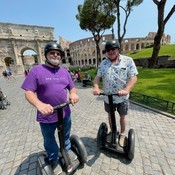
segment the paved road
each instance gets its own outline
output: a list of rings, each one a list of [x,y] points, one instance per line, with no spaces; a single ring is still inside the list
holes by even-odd
[[[127,160],[124,156],[107,151],[102,151],[97,148],[96,139],[97,131],[102,121],[107,123],[107,118],[103,108],[103,102],[101,98],[93,96],[91,88],[82,88],[80,84],[77,87],[80,100],[72,109],[72,122],[73,120],[72,132],[80,137],[84,143],[86,147],[88,155],[88,161],[84,168],[79,170],[74,174],[79,175],[163,175],[171,175],[175,174],[175,120],[167,117],[163,115],[141,107],[131,104],[128,117],[127,132],[131,126],[135,130],[136,135],[135,158],[131,161]],[[43,150],[42,139],[39,126],[35,119],[35,110],[31,105],[27,103],[24,97],[24,92],[19,88],[24,78],[23,76],[17,76],[16,80],[6,81],[0,76],[0,86],[5,94],[7,95],[11,103],[6,110],[0,110],[0,175],[12,175],[16,174],[21,175],[23,174],[34,175],[38,174],[37,162],[37,152]]]

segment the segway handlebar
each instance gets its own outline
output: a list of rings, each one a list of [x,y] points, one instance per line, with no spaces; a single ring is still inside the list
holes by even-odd
[[[64,107],[69,105],[70,103],[71,105],[71,101],[69,101],[64,103],[63,103],[53,107],[54,109],[55,110],[60,109]]]
[[[119,94],[117,93],[111,93],[113,94],[109,93],[100,92],[99,96],[100,95],[107,95],[105,96],[113,95],[111,96],[115,95],[119,96]]]

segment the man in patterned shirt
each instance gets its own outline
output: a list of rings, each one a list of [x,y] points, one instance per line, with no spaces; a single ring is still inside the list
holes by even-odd
[[[100,63],[97,74],[94,80],[94,87],[93,91],[94,95],[99,95],[101,91],[99,87],[99,83],[101,78],[102,78],[103,84],[103,88],[104,92],[110,94],[114,94],[118,93],[119,96],[113,96],[113,101],[115,109],[117,108],[117,110],[120,116],[120,130],[121,128],[119,143],[122,148],[126,145],[125,139],[126,117],[126,116],[128,112],[128,102],[129,94],[132,89],[136,83],[137,81],[137,76],[138,72],[134,62],[132,58],[122,55],[119,53],[120,49],[119,43],[117,41],[113,40],[111,41],[107,41],[105,45],[105,48],[103,52],[106,53],[106,59],[105,59]],[[109,102],[107,96],[105,96],[104,99],[104,104],[105,110],[108,114],[109,124],[111,129],[112,125],[111,122]]]

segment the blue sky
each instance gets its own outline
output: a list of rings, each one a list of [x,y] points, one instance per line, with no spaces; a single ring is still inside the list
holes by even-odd
[[[77,6],[85,1],[83,0],[52,0],[48,1],[44,0],[27,0],[29,1],[21,0],[14,0],[10,1],[6,0],[1,0],[0,22],[5,22],[21,24],[34,25],[43,26],[54,27],[54,31],[56,40],[61,36],[66,39],[71,41],[75,41],[84,38],[88,37],[92,37],[92,33],[84,31],[79,27],[79,23],[74,16],[78,13]],[[149,32],[157,32],[157,9],[155,4],[150,0],[145,0],[140,6],[134,8],[129,18],[127,26],[127,30],[125,38],[138,37],[146,37]],[[171,34],[171,43],[175,43],[175,13],[168,22],[165,29],[165,34]],[[165,17],[170,9],[175,3],[173,0],[167,0],[165,12]],[[114,28],[116,34],[117,32],[117,26],[115,23]],[[110,34],[112,30],[109,30],[104,33],[106,34]]]

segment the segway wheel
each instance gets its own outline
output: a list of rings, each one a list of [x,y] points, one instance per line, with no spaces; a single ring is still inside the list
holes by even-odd
[[[71,143],[71,147],[72,149],[76,154],[80,162],[80,165],[83,166],[84,166],[84,165],[87,161],[87,152],[85,147],[83,143],[80,138],[76,135],[71,135],[70,139]]]
[[[97,138],[97,145],[100,149],[104,149],[107,135],[108,129],[107,124],[105,123],[101,123],[101,124],[98,131]]]
[[[128,133],[128,140],[127,155],[130,160],[132,160],[134,158],[135,146],[135,134],[134,129],[130,129]]]

